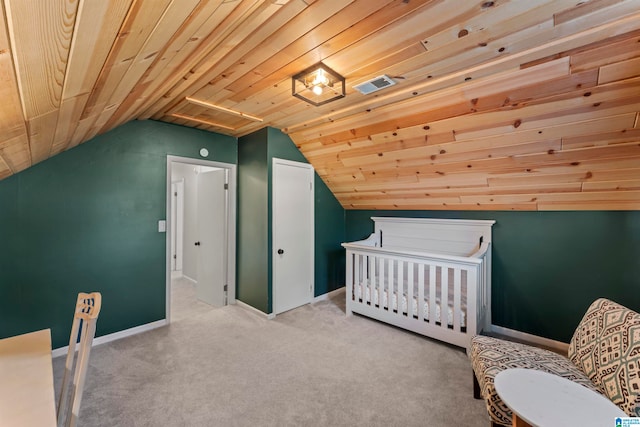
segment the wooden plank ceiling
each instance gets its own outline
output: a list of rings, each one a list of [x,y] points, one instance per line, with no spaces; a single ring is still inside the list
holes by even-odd
[[[154,119],[236,136],[246,135],[267,125],[287,132],[346,209],[407,209],[640,210],[640,0],[197,0],[0,0],[0,178],[5,178],[133,119]],[[317,108],[291,95],[291,76],[320,61],[347,77],[347,96]],[[398,84],[367,96],[352,87],[386,73]]]

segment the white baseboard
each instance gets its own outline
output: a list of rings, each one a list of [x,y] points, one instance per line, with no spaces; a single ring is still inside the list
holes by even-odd
[[[502,335],[520,340],[532,344],[546,347],[560,352],[566,355],[568,351],[569,344],[562,342],[518,331],[491,324],[491,331]]]
[[[188,276],[183,273],[182,275],[182,279],[183,278],[193,283],[193,284],[197,284],[197,281],[192,278]]]
[[[346,293],[346,289],[343,285],[343,287],[337,289],[324,294],[314,298],[312,302],[312,303],[316,303],[322,301],[327,300],[342,293]]]
[[[240,300],[236,299],[234,303],[243,308],[253,312],[269,320],[273,320],[276,316],[275,313],[270,313],[268,314],[261,311],[250,305],[245,303]],[[311,302],[312,304],[329,299],[331,297],[337,294],[346,292],[344,287],[343,287],[319,296],[314,298]]]
[[[164,326],[168,324],[167,319],[161,320],[142,325],[95,338],[92,346],[98,345],[113,341],[148,331]],[[69,346],[62,347],[52,350],[52,356],[53,358],[67,354]]]
[[[273,313],[268,313],[270,314],[265,313],[246,303],[238,299],[235,299],[235,304],[239,306],[263,317],[269,320],[271,320],[275,318],[275,314]]]

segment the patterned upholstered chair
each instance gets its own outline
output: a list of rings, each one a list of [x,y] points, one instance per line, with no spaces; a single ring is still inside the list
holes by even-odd
[[[567,357],[539,348],[485,336],[474,336],[468,353],[474,372],[474,397],[484,399],[491,419],[491,426],[512,424],[512,413],[501,400],[494,387],[494,378],[500,371],[511,368],[521,368],[536,369],[561,376],[581,384],[606,396],[630,416],[640,416],[640,314],[606,299],[597,299],[589,308],[575,331],[570,343]]]

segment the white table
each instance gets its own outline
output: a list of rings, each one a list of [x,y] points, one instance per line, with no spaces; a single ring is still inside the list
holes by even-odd
[[[25,427],[56,427],[56,414],[51,349],[51,337],[49,329],[38,331],[0,340],[0,426]]]
[[[502,400],[513,412],[513,426],[521,426],[552,427],[573,425],[584,427],[590,427],[615,426],[614,418],[627,416],[621,409],[604,396],[570,380],[538,370],[517,368],[504,370],[495,377],[495,385],[496,391]]]

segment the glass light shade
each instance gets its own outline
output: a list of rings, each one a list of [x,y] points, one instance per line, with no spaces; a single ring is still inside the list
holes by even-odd
[[[292,95],[297,97],[313,105],[318,106],[345,96],[345,78],[322,63],[319,63],[292,77]]]

